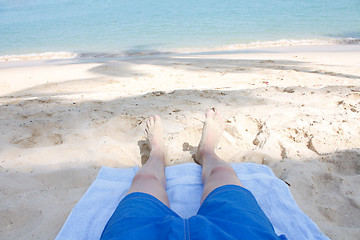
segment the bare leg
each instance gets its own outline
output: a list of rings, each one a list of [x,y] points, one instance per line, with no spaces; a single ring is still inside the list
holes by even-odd
[[[239,180],[231,166],[226,162],[218,157],[215,152],[215,148],[217,145],[222,135],[223,131],[225,127],[225,123],[223,118],[219,112],[213,110],[209,110],[206,115],[206,119],[204,123],[202,137],[199,144],[197,152],[195,156],[195,160],[198,164],[202,165],[202,179],[204,187],[202,195],[201,204],[208,194],[218,187],[225,185],[237,185],[242,186]]]
[[[166,187],[166,178],[164,170],[165,166],[166,150],[163,135],[163,131],[160,117],[157,115],[148,119],[147,125],[145,130],[151,151],[150,156],[146,163],[142,166],[136,174],[134,178],[131,186],[128,193],[139,192],[147,193],[155,197],[165,204],[165,205],[170,206],[168,197],[165,189]]]

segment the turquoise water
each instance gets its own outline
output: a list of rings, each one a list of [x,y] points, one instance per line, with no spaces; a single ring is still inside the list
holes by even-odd
[[[52,52],[64,51],[86,53],[130,53],[140,51],[164,51],[180,48],[216,47],[236,44],[244,44],[254,42],[277,41],[283,39],[293,39],[297,40],[316,39],[351,38],[360,39],[360,0],[257,0],[253,1],[245,0],[98,0],[0,0],[0,55]]]

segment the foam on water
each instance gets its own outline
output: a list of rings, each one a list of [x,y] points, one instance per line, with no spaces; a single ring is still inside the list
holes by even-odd
[[[6,55],[0,56],[0,62],[3,61],[17,61],[36,60],[40,60],[59,59],[70,59],[75,58],[79,55],[77,53],[69,52],[46,52],[44,53],[34,53],[28,54],[10,55]]]
[[[62,59],[71,59],[78,58],[82,59],[105,58],[132,57],[160,55],[178,53],[192,53],[201,52],[224,51],[232,51],[257,48],[256,49],[276,47],[303,46],[332,45],[360,45],[360,39],[350,38],[345,39],[332,39],[326,40],[314,39],[294,40],[284,39],[277,41],[272,41],[264,42],[258,41],[247,44],[235,44],[216,47],[190,48],[178,48],[168,49],[168,51],[155,51],[137,50],[114,53],[116,52],[83,52],[79,53],[71,52],[56,52],[34,53],[29,54],[7,55],[0,56],[0,62],[9,61],[24,61],[39,60]]]
[[[330,39],[326,40],[316,39],[304,39],[300,40],[292,39],[283,39],[276,41],[258,41],[252,42],[245,44],[235,44],[227,45],[216,47],[190,48],[186,48],[172,49],[173,52],[184,52],[188,53],[195,52],[221,51],[252,49],[256,48],[256,49],[276,47],[302,46],[306,46],[329,45],[356,45],[360,44],[360,39],[350,38],[345,38],[343,39]]]

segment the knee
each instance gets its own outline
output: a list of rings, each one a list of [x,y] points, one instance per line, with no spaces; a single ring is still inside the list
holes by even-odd
[[[147,173],[139,173],[135,175],[133,179],[133,182],[146,181],[146,182],[153,181],[158,181],[157,177],[153,174]]]
[[[234,175],[235,172],[234,172],[233,168],[229,165],[221,165],[223,166],[218,166],[213,168],[210,173],[210,177],[212,175],[227,175],[231,174],[229,175]]]

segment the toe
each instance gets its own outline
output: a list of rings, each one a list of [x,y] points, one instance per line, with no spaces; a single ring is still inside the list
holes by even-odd
[[[219,121],[222,121],[223,119],[223,118],[220,112],[218,111],[216,111],[215,114],[215,119]]]
[[[152,115],[149,119],[148,123],[150,123],[147,125],[151,126],[154,125],[155,119]]]
[[[159,123],[160,124],[161,123],[161,119],[159,115],[155,115],[154,120],[155,123]]]
[[[214,109],[209,109],[211,110],[208,110],[207,114],[206,112],[206,117],[214,117],[215,116],[215,112]]]

